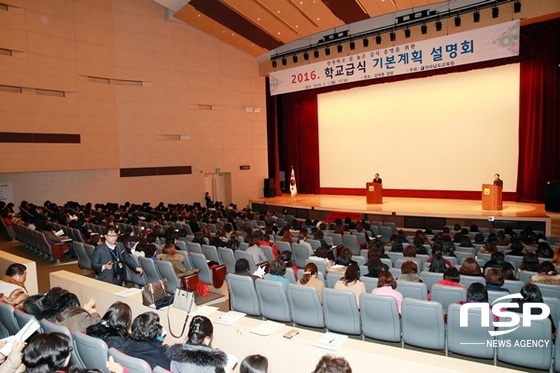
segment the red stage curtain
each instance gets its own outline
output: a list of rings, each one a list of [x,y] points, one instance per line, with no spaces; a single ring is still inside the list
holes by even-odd
[[[559,95],[560,79],[559,69],[560,59],[560,20],[556,20],[528,26],[522,28],[521,41],[522,61],[521,59],[519,146],[518,176],[517,185],[518,200],[525,202],[540,202],[544,200],[546,185],[546,181],[560,180],[560,99]]]
[[[298,192],[318,194],[320,191],[317,95],[322,93],[396,81],[414,79],[503,65],[522,61],[521,74],[521,103],[520,115],[525,116],[525,110],[531,113],[528,120],[520,120],[520,153],[517,195],[518,200],[544,201],[544,180],[560,180],[558,137],[559,124],[558,69],[559,58],[558,31],[559,20],[521,27],[522,44],[520,57],[488,61],[445,69],[365,81],[355,82],[343,85],[276,96],[278,125],[281,135],[280,151],[280,169],[284,169],[289,174],[290,166],[295,166]],[[531,79],[531,92],[525,92],[528,78],[528,70],[532,71],[531,76],[542,70],[539,78]],[[537,171],[533,166],[537,160],[531,157],[537,157],[541,170]],[[556,30],[556,34],[544,37],[552,29]],[[537,103],[535,95],[541,97]],[[535,172],[539,172],[539,178],[535,177]],[[540,118],[537,122],[534,118]]]

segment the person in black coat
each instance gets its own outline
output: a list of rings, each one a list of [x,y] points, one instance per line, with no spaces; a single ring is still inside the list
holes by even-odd
[[[170,359],[165,356],[168,346],[163,344],[162,328],[159,317],[155,312],[146,312],[137,316],[133,322],[130,337],[124,344],[121,349],[127,355],[145,360],[150,365],[152,369],[157,366],[170,370]]]

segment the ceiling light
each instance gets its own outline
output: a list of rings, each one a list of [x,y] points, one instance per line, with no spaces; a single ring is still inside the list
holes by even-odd
[[[281,60],[283,66],[287,65],[287,60],[284,56]]]
[[[352,40],[349,44],[349,46],[350,50],[354,50],[355,48],[355,42],[353,41]]]
[[[514,13],[520,13],[521,11],[522,5],[520,1],[518,0],[516,2],[515,0],[514,7]]]
[[[368,47],[369,45],[369,41],[367,37],[366,36],[363,40],[363,45],[364,47]]]
[[[391,41],[395,41],[396,39],[396,34],[393,30],[390,34],[390,39]]]
[[[378,34],[375,38],[376,44],[378,44],[378,45],[382,43],[382,37]]]
[[[410,29],[406,28],[404,31],[405,38],[410,38],[411,34],[411,33]]]
[[[314,50],[313,52],[314,58],[319,58],[319,52],[318,50]]]
[[[344,50],[343,49],[342,45],[338,44],[340,45],[337,45],[337,52],[340,53]]]
[[[293,55],[292,59],[293,61],[293,63],[297,63],[298,61],[298,57],[297,55]]]
[[[477,9],[473,14],[473,21],[474,23],[478,23],[480,20],[480,13]]]
[[[328,55],[326,56],[330,55],[330,49],[331,48],[327,47],[325,49],[325,55]]]
[[[496,6],[495,5],[492,9],[492,18],[498,18],[499,16],[499,8]]]
[[[437,31],[441,31],[442,29],[442,24],[441,20],[438,19],[435,23],[436,32]]]
[[[454,23],[455,27],[460,27],[461,25],[461,19],[458,13],[457,15],[454,19]]]
[[[428,28],[426,24],[425,23],[421,25],[421,32],[423,35],[427,34],[428,30]]]
[[[306,52],[304,52],[303,56],[304,60],[309,60],[309,54],[306,50]]]
[[[272,60],[272,67],[275,68],[277,67],[277,61],[276,60]]]

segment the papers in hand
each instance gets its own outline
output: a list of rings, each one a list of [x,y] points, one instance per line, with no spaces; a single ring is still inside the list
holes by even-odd
[[[64,235],[64,231],[61,229],[53,233],[58,237],[60,237]]]
[[[35,319],[30,319],[25,325],[15,336],[11,336],[4,339],[6,343],[0,350],[0,354],[5,355],[3,356],[8,356],[12,348],[14,341],[18,339],[22,341],[26,341],[34,332],[38,330],[40,326],[39,322]]]
[[[259,266],[255,271],[253,274],[254,275],[260,277],[258,278],[263,278],[263,277],[265,274],[265,270],[263,266]]]
[[[214,320],[214,322],[222,324],[230,325],[232,324],[246,315],[247,314],[235,311],[229,311],[229,312],[225,314]]]
[[[348,339],[348,335],[342,335],[329,332],[326,332],[320,339],[313,344],[314,346],[330,350],[336,350]]]
[[[285,326],[285,324],[281,324],[276,322],[270,321],[266,321],[249,331],[252,333],[263,336],[267,336]]]

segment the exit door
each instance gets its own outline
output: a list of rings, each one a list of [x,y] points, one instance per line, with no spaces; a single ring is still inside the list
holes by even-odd
[[[223,172],[218,173],[207,173],[204,175],[205,185],[205,192],[209,193],[213,201],[221,201],[224,205],[228,205],[232,202],[231,179],[231,173]]]

